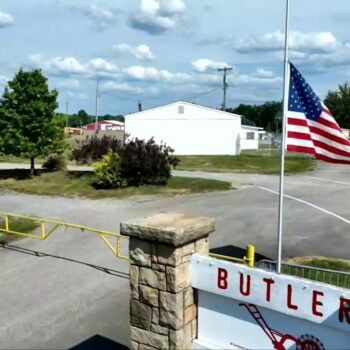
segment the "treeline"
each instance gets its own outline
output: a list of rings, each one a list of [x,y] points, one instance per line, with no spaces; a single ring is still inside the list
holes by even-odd
[[[276,131],[276,129],[281,130],[281,129],[282,102],[267,102],[261,105],[251,105],[241,104],[235,108],[229,108],[225,111],[237,114],[242,115],[242,124],[247,125],[262,127],[268,131]]]
[[[281,132],[282,112],[282,102],[271,101],[260,105],[253,105],[241,104],[235,108],[229,108],[225,110],[228,112],[234,113],[242,115],[242,124],[262,127],[269,132],[274,131]],[[338,86],[338,90],[334,91],[329,91],[324,101],[325,105],[329,108],[339,125],[343,128],[350,129],[350,87],[348,82]]]
[[[93,123],[95,120],[95,116],[88,115],[88,113],[84,110],[79,110],[78,113],[74,114],[68,114],[68,126],[71,127],[81,127],[90,123]],[[118,115],[104,114],[106,115],[102,115],[97,119],[102,120],[114,120],[124,122],[124,116],[122,115]],[[58,121],[62,126],[66,126],[66,114],[62,113],[58,113],[57,112],[56,117]]]
[[[325,105],[329,108],[339,125],[344,128],[350,129],[350,87],[348,82],[338,86],[338,90],[334,91],[329,91],[324,101]]]

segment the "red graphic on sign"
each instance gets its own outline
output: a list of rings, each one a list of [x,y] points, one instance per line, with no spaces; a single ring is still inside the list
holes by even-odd
[[[320,340],[312,335],[307,334],[303,335],[298,338],[288,334],[283,334],[269,327],[256,305],[250,304],[240,303],[239,305],[246,308],[251,315],[267,336],[271,341],[275,350],[287,350],[285,346],[285,342],[289,340],[294,342],[297,346],[297,350],[325,350],[324,346]]]

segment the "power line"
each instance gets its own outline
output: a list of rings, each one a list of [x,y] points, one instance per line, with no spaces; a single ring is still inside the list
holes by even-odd
[[[271,100],[247,100],[233,99],[229,99],[226,101],[231,102],[248,102],[257,103],[274,102],[279,102],[281,101]]]
[[[205,92],[194,95],[193,95],[189,97],[184,98],[184,100],[194,100],[199,98],[210,93],[219,89],[220,89],[220,87],[216,87],[212,89]]]

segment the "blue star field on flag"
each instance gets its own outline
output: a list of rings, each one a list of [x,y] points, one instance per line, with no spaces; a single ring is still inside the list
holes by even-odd
[[[290,63],[290,84],[289,89],[288,110],[291,111],[304,113],[307,118],[312,120],[316,120],[320,117],[322,110],[322,106],[321,102],[319,98],[305,80],[299,71]]]

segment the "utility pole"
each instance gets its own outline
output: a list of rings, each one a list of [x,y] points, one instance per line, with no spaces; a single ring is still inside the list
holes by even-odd
[[[67,98],[66,103],[66,114],[65,112],[66,116],[66,122],[67,134],[68,132],[68,125],[69,127],[68,123],[69,125],[68,120],[68,111],[69,103]]]
[[[98,115],[99,99],[99,80],[97,80],[96,90],[96,94],[95,109],[95,135],[99,134],[98,133]]]
[[[221,109],[222,110],[224,111],[226,107],[226,94],[227,88],[230,86],[227,83],[227,72],[232,70],[234,68],[229,67],[225,67],[223,68],[219,68],[218,71],[221,72],[223,71],[224,72],[223,77],[223,101]]]

